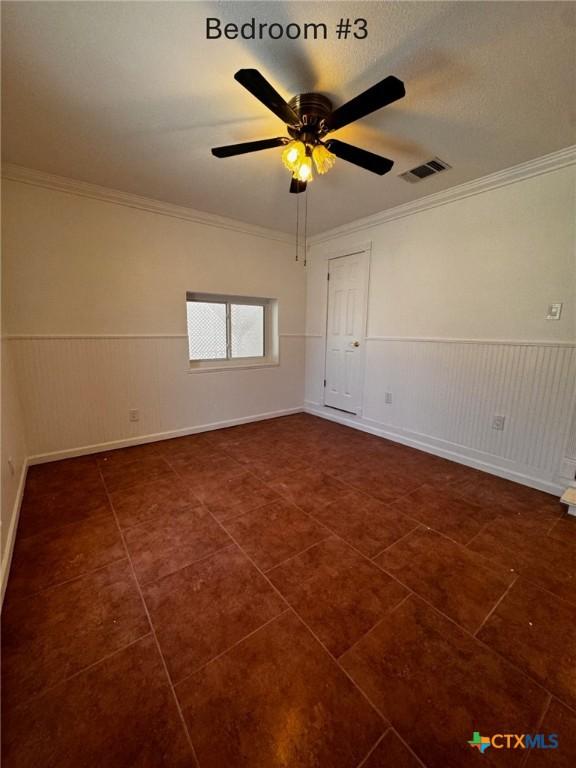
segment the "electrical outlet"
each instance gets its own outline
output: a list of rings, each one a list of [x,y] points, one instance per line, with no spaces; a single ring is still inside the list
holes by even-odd
[[[501,415],[496,415],[493,419],[492,425],[492,429],[501,431],[504,430],[505,422],[505,416]]]
[[[385,404],[392,404],[392,393],[390,392],[385,392],[385,396],[384,400]]]
[[[131,422],[135,422],[139,421],[139,410],[137,409],[133,409],[129,410],[129,419]]]
[[[560,320],[562,311],[563,303],[556,303],[548,305],[546,320]]]

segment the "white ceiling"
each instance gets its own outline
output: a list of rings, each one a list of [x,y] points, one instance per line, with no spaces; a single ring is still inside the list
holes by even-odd
[[[2,3],[4,161],[218,214],[285,231],[294,231],[295,196],[288,193],[289,173],[281,166],[279,149],[228,159],[212,158],[209,147],[284,134],[282,123],[232,79],[237,68],[257,67],[285,97],[316,89],[340,104],[391,73],[405,80],[407,97],[334,135],[396,160],[393,172],[381,178],[341,161],[327,176],[314,180],[309,193],[309,230],[315,233],[563,148],[576,142],[576,4],[559,2],[313,2],[165,2],[12,2]],[[328,41],[255,41],[205,40],[205,16],[232,21],[325,22],[331,35]],[[398,174],[436,155],[450,163],[454,169],[413,186],[398,178]],[[340,17],[366,17],[369,32],[367,40],[337,41],[333,29]]]

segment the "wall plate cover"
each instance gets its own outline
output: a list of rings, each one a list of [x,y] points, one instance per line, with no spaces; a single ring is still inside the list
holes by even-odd
[[[559,320],[561,316],[562,309],[563,303],[555,303],[548,305],[546,320]]]
[[[506,417],[502,415],[495,415],[493,419],[492,428],[499,431],[504,430],[505,422]]]

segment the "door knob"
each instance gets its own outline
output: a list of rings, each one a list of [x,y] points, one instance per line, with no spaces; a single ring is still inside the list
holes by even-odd
[[[359,347],[360,346],[360,342],[359,341],[355,341],[351,344],[355,347]]]

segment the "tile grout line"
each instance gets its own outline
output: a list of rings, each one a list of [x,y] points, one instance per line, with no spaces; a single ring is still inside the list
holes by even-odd
[[[412,595],[426,604],[430,609],[462,631],[470,638],[492,653],[527,679],[534,683],[542,691],[549,695],[554,694],[546,688],[538,681],[533,678],[529,673],[517,666],[511,661],[495,649],[463,627],[453,619],[438,608],[421,595],[412,591]],[[374,626],[367,634],[373,632]],[[405,586],[402,582],[398,582],[403,586]],[[563,700],[558,700],[563,704]]]
[[[427,599],[409,587],[374,561],[369,559],[349,543],[344,540],[343,541],[374,565],[404,588],[408,590],[410,594],[403,599],[401,603],[405,602],[410,596],[414,596],[425,603],[438,614],[464,632],[470,637],[515,669],[515,670],[534,683],[542,690],[549,695],[554,696],[554,694],[546,688],[538,681],[504,656],[461,625],[434,605]],[[353,647],[376,628],[383,620],[399,607],[400,603],[380,620],[350,647]],[[497,603],[498,605],[518,579],[519,575],[517,575]],[[560,703],[564,704],[563,699],[557,699]],[[564,601],[571,605],[568,601]]]
[[[479,536],[484,532],[487,527],[497,521],[514,521],[515,517],[527,522],[543,523],[547,521],[544,520],[540,521],[537,516],[533,518],[528,516],[523,516],[522,513],[516,513],[504,514],[500,513],[484,523],[479,531],[472,536],[465,546],[468,547]],[[545,532],[545,538],[555,540],[555,537],[551,536],[551,532],[556,525],[567,515],[561,514],[549,521],[550,525]],[[501,511],[506,508],[500,507]]]
[[[496,656],[507,665],[512,668],[523,677],[530,681],[540,690],[547,695],[553,697],[561,704],[576,713],[576,711],[551,691],[544,687],[544,685],[534,678],[526,671],[517,666],[498,651],[479,638],[472,634],[466,629],[419,594],[410,590],[410,594],[402,600],[402,604],[412,597],[422,601],[432,610],[442,618],[449,622],[488,651]],[[352,648],[369,635],[383,622],[385,618],[395,611],[401,605],[399,604],[380,620],[357,641],[350,647]],[[403,583],[399,582],[403,587],[408,588]],[[349,651],[345,651],[343,655]]]
[[[279,495],[278,499],[268,500],[258,504],[250,509],[237,512],[226,517],[219,521],[222,523],[226,523],[235,520],[243,515],[251,512],[266,506],[268,506],[285,500]],[[209,504],[205,504],[206,507],[209,508]],[[210,513],[214,516],[215,518],[215,513]]]
[[[520,573],[515,570],[491,561],[491,560],[482,554],[477,552],[466,545],[458,542],[435,528],[422,523],[420,527],[426,530],[431,531],[446,540],[450,542],[460,549],[468,552],[473,557],[482,561],[480,565],[483,568],[498,576],[503,577],[503,574],[514,573],[516,577]],[[392,543],[387,549],[394,547],[399,541]],[[380,552],[376,557],[384,553]],[[415,533],[415,529],[411,533]]]
[[[171,692],[191,752],[192,758],[198,768],[200,768],[200,763],[186,722],[170,676],[166,661],[162,652],[152,620],[139,582],[130,555],[121,527],[102,473],[99,467],[100,474],[116,523],[128,560],[137,590],[139,594],[144,611],[147,618],[155,645],[160,658],[168,686]]]
[[[573,607],[576,606],[576,597],[572,600],[551,590],[532,578],[520,569],[501,566],[506,572],[511,572],[552,597],[565,603]],[[485,567],[498,574],[497,566],[500,567],[497,563],[493,563],[487,556],[472,549],[470,551],[479,556],[485,564]],[[507,552],[514,553],[513,549],[509,547],[504,547]],[[468,544],[464,547],[468,550]]]
[[[230,533],[229,535],[243,554],[252,564],[275,592],[285,604],[290,611],[297,619],[316,640],[341,671],[345,674],[349,681],[353,684],[354,688],[360,692],[362,696],[387,724],[388,720],[375,705],[371,701],[366,694],[340,665],[337,659],[328,649],[325,645],[291,605],[269,578],[259,567],[251,557]],[[219,525],[218,521],[214,518]]]
[[[269,574],[276,569],[289,563],[293,560],[319,545],[327,542],[336,537],[335,534],[327,528],[329,532],[327,536],[311,544],[305,548],[281,561],[267,569],[263,570],[263,573]]]
[[[291,607],[287,606],[281,612],[272,617],[219,653],[192,670],[174,683],[175,688],[186,682],[193,676],[202,671],[211,664],[215,662],[243,643],[264,628],[291,611]]]
[[[317,470],[313,467],[309,467],[306,471],[314,470],[329,477],[349,489],[356,492],[367,496],[387,506],[389,506],[410,495],[427,483],[425,482],[421,483],[414,487],[404,494],[402,494],[389,502],[385,502],[371,494],[350,484],[322,469]],[[246,466],[248,471],[262,483],[269,485],[274,482],[274,478],[266,480],[259,478],[250,467],[253,462],[249,462]],[[234,459],[223,447],[222,451],[230,458]],[[291,475],[301,471],[299,469],[285,474]],[[279,476],[283,476],[281,472]]]
[[[484,531],[484,529],[496,519],[508,520],[510,518],[503,515],[497,515],[493,518],[484,522],[479,530],[464,544],[453,539],[444,532],[439,530],[432,526],[402,512],[398,511],[397,513],[407,520],[417,522],[419,526],[427,528],[434,531],[464,548],[468,548],[472,541]],[[355,487],[336,477],[333,478],[354,490],[365,495],[383,504],[388,508],[392,508],[398,501],[405,499],[413,494],[425,486],[432,483],[429,481],[425,481],[408,492],[400,496],[389,502],[385,502],[367,491]],[[461,501],[468,502],[467,497],[459,493],[457,487],[462,480],[459,479],[450,481],[443,481],[435,490],[439,491],[451,489]],[[550,532],[564,515],[561,515],[553,520],[550,528],[547,532],[547,536],[550,537]],[[320,470],[331,477],[333,477],[330,473]],[[478,504],[475,506],[482,506]]]
[[[314,543],[305,549],[291,556],[277,565],[283,565],[299,556],[305,552],[331,539],[338,540],[351,549],[363,559],[368,564],[376,567],[404,589],[407,593],[368,630],[349,647],[355,645],[384,620],[412,595],[419,596],[413,590],[398,579],[384,570],[358,549],[326,526],[331,535]],[[339,660],[349,649],[349,648],[337,657],[328,650],[323,642],[319,640],[313,631],[284,596],[279,591],[271,581],[267,579],[292,611],[296,613],[298,617],[340,667]],[[274,566],[264,572],[245,551],[232,534],[226,531],[242,552],[265,577],[278,566]],[[286,503],[291,504],[304,514],[315,522],[324,525],[320,520],[293,502],[289,501],[283,497],[282,500]],[[343,670],[347,676],[347,671]],[[221,526],[226,530],[224,525]]]
[[[397,738],[410,754],[422,768],[427,768],[423,762],[410,746],[402,737],[396,728],[392,724],[390,727],[385,731],[366,755],[357,768],[363,768],[366,764],[368,760],[388,734],[391,733]],[[394,768],[394,766],[390,767]]]
[[[535,727],[536,732],[539,732],[544,720],[547,713],[551,705],[553,696],[549,693],[541,712]],[[525,754],[522,759],[520,768],[524,768],[529,760],[531,750],[527,749]]]
[[[433,531],[462,549],[468,549],[468,544],[465,545],[452,539],[452,538],[430,526],[419,522],[414,518],[409,517],[403,513],[399,512],[398,513],[402,518],[408,521],[416,523],[415,527],[390,544],[371,558],[366,555],[330,527],[328,526],[312,513],[308,512],[298,505],[296,502],[290,501],[283,497],[288,503],[291,503],[314,520],[328,529],[335,536],[353,549],[365,559],[374,564],[403,587],[409,590],[411,593],[419,595],[415,592],[403,582],[391,574],[386,571],[373,561],[383,553],[393,547],[401,541],[412,534],[420,528]],[[378,502],[389,508],[399,500],[405,498],[413,493],[419,488],[422,487],[428,483],[424,483],[411,491],[389,503],[382,502],[381,500],[365,491],[357,489],[342,481],[338,481],[351,488],[352,490]],[[485,562],[484,567],[493,573],[501,576],[503,571],[508,570],[502,567],[498,567],[486,558],[480,555]],[[508,591],[507,589],[501,599],[506,595]],[[300,552],[290,558],[297,557]],[[322,474],[329,474],[327,473],[320,470]],[[479,534],[475,534],[472,539]],[[469,550],[477,555],[473,550]],[[330,502],[328,506],[334,502]],[[515,583],[516,579],[511,583]],[[485,527],[484,525],[481,530]]]
[[[395,575],[391,574],[359,550],[354,546],[338,535],[334,534],[338,539],[353,550],[365,560],[367,564],[369,564],[375,567],[403,588],[408,591],[409,594],[402,598],[400,602],[390,611],[388,611],[382,619],[378,620],[377,624],[386,617],[411,595],[415,595],[418,596],[414,590],[399,579]],[[375,624],[371,629],[367,631],[363,637],[374,628]],[[360,637],[354,644],[360,640]]]
[[[42,698],[46,695],[63,685],[71,681],[96,667],[102,663],[107,661],[148,637],[152,636],[151,630],[147,632],[123,646],[104,656],[55,683],[25,699],[14,703],[14,709],[16,710]]]
[[[551,700],[555,702],[569,710],[573,715],[576,715],[576,707],[569,704],[562,700],[556,695],[553,692],[549,691],[550,697],[551,695]]]
[[[367,497],[383,505],[388,509],[392,508],[397,502],[410,496],[418,490],[429,483],[425,481],[389,502],[385,502],[363,489],[358,488],[346,482],[324,470],[320,468],[319,472],[325,475],[347,487],[349,490]],[[409,531],[380,551],[370,559],[374,559],[419,528],[424,528],[432,530],[460,547],[467,548],[469,543],[463,544],[453,539],[446,534],[427,524],[421,522],[414,518],[399,511],[396,513],[403,519],[410,523],[414,523],[414,527]],[[351,546],[351,544],[318,518],[305,510],[296,503],[287,499],[280,494],[284,500],[296,506],[311,517],[317,522],[325,527],[344,541]],[[272,485],[275,479],[263,480],[256,475],[250,468],[251,461],[246,466],[248,472],[250,472],[261,482],[268,486]],[[486,567],[496,573],[498,572],[496,568],[488,562]],[[451,485],[450,481],[446,481],[442,485],[447,487]],[[300,470],[296,470],[287,474],[292,475]],[[229,458],[235,458],[228,454]],[[487,522],[481,530],[488,524]],[[476,533],[470,541],[477,535]],[[336,500],[328,505],[335,503]]]
[[[189,567],[198,565],[204,561],[209,559],[226,550],[230,549],[234,546],[234,542],[230,541],[230,542],[212,551],[205,554],[201,557],[186,564],[170,572],[156,578],[141,583],[141,587],[148,587],[152,585],[158,584],[167,579],[174,576],[181,571]]]
[[[350,646],[337,657],[337,661],[339,665],[342,658],[351,651],[362,641],[394,613],[406,602],[412,597],[418,597],[418,595],[409,589],[407,594],[403,596],[396,605],[395,605],[368,630],[360,637],[355,640]]]
[[[476,630],[471,634],[478,639],[479,634],[490,618],[495,612],[500,605],[505,599],[516,584],[519,578],[518,574],[515,574],[510,583],[506,589],[500,597],[494,604],[488,612]]]
[[[401,735],[397,729],[392,725],[392,730],[396,735],[399,739],[422,767],[422,768],[426,768],[426,765],[416,752],[412,748],[409,744]]]
[[[362,696],[365,700],[380,717],[383,721],[383,725],[389,728],[391,724],[388,718],[370,698],[368,695],[342,666],[339,661],[328,649],[315,633],[298,613],[295,609],[291,607],[292,612],[298,620],[320,645],[333,661],[336,665],[340,672],[344,674],[353,686]]]
[[[257,570],[261,573],[287,606],[287,608],[297,615],[298,618],[318,641],[339,667],[353,683],[356,688],[361,691],[364,697],[367,698],[364,693],[350,677],[346,671],[342,668],[338,662],[338,657],[335,657],[317,637],[315,633],[310,628],[302,618],[284,597],[275,586],[267,577],[266,575],[278,565],[280,565],[302,554],[302,551],[298,552],[288,558],[284,561],[273,566],[266,571],[262,570],[238,542],[232,534],[225,528],[225,523],[236,518],[253,511],[252,509],[246,511],[220,521],[211,511],[207,503],[199,501],[200,505],[205,508],[208,513],[214,520],[224,531],[229,536],[233,542],[251,562]],[[279,500],[292,505],[298,509],[309,518],[313,520],[326,529],[329,533],[327,537],[311,545],[304,550],[305,551],[327,540],[332,536],[341,541],[346,545],[349,546],[367,562],[371,564],[371,560],[365,555],[347,542],[316,518],[293,502],[287,499],[279,493]],[[242,469],[250,475],[254,477],[260,483],[268,487],[270,486],[270,482],[261,480],[250,468],[249,465],[243,465],[237,462]],[[395,581],[409,592],[396,604],[392,610],[394,610],[410,596],[413,592],[394,577],[387,574]],[[369,498],[375,498],[364,492],[349,486],[351,490],[366,496]],[[274,502],[267,502],[254,508],[255,509],[261,509],[262,507],[277,503],[273,501]],[[232,456],[225,451],[225,449],[221,449],[223,454],[234,461],[238,461]],[[224,651],[218,656],[221,656],[244,639],[243,637],[242,640]],[[185,482],[187,481],[180,475],[177,470],[172,467],[181,480]],[[211,553],[205,557],[207,558],[211,557],[216,553]],[[210,659],[204,666],[210,663],[214,659]],[[294,472],[288,474],[294,474],[300,470],[295,470]],[[388,611],[385,616],[387,616],[392,611]],[[378,711],[376,707],[370,702],[371,705]],[[262,624],[255,632],[263,626]],[[380,503],[384,503],[377,499],[376,499]],[[413,493],[412,489],[409,493]],[[173,573],[177,573],[179,569]],[[403,514],[402,517],[406,517]],[[380,621],[376,622],[380,624]],[[169,574],[168,576],[173,574]],[[269,621],[275,620],[273,619]]]
[[[102,468],[97,462],[97,468],[104,486],[108,501],[112,504],[111,498],[113,494],[129,491],[134,488],[141,485],[143,481],[145,485],[162,479],[167,479],[167,476],[176,474],[177,473],[162,454],[150,458],[156,458],[162,461],[168,471],[164,471],[160,474],[144,481],[138,480],[131,482],[127,485],[122,485],[115,488],[110,488],[106,481]],[[140,464],[144,458],[136,459],[132,462],[128,462],[124,465],[120,465],[119,469],[125,470],[128,465],[135,464]]]
[[[41,595],[52,590],[59,588],[79,580],[95,574],[111,566],[122,562],[127,559],[125,554],[120,557],[110,561],[105,564],[92,569],[87,570],[67,579],[55,583],[30,593],[18,596],[18,595],[11,596],[11,602],[15,603],[19,603],[29,599],[36,598]]]
[[[552,520],[550,525],[546,532],[546,536],[551,538],[555,538],[552,534],[553,530],[563,518],[568,515],[565,513],[560,516]]]
[[[360,555],[365,560],[378,568],[384,573],[395,581],[402,587],[408,590],[409,594],[404,597],[392,610],[388,612],[373,626],[360,638],[354,643],[352,647],[357,644],[361,640],[373,631],[377,625],[378,625],[397,608],[403,603],[412,595],[414,595],[418,598],[422,600],[431,608],[437,613],[447,619],[453,624],[467,633],[471,637],[478,642],[495,654],[506,663],[510,664],[512,666],[519,672],[524,676],[536,683],[537,686],[548,693],[549,693],[541,684],[533,680],[533,678],[517,667],[505,657],[500,654],[467,630],[446,614],[441,611],[426,599],[409,587],[395,576],[384,569],[357,549],[351,544],[336,533],[332,531],[333,535],[338,539],[342,541],[348,546],[350,547]],[[285,502],[292,504],[309,517],[317,522],[321,522],[320,521],[293,501],[290,501],[284,497]],[[341,669],[343,669],[337,660],[348,651],[343,652],[340,657],[337,658],[333,656],[329,650],[321,643],[326,650],[335,660],[337,662]],[[298,617],[312,633],[316,638],[316,636],[295,610],[296,609],[292,609],[298,616]],[[414,532],[416,528],[409,532],[400,538],[403,538]],[[359,491],[359,492],[372,498],[377,498],[371,496],[363,491]],[[487,566],[488,569],[497,574],[497,572],[494,568],[490,568]],[[407,494],[404,495],[407,496],[414,492],[415,488]],[[393,546],[398,542],[393,542],[388,548]],[[466,548],[464,545],[458,544],[459,547]],[[231,536],[237,545],[240,546],[236,540]],[[502,597],[508,592],[509,588],[508,588]],[[376,710],[383,716],[379,709]],[[292,557],[297,557],[299,553],[298,553]],[[263,571],[260,572],[264,575],[266,574]],[[241,550],[245,553],[242,547],[240,547]],[[375,556],[378,557],[382,552]],[[375,500],[383,503],[378,499]],[[515,579],[510,586],[516,581]],[[445,539],[449,537],[444,536]],[[318,544],[322,542],[315,542]],[[419,526],[422,527],[428,527],[426,526]],[[344,670],[345,674],[348,673]],[[425,486],[425,483],[421,484]],[[253,564],[258,567],[255,563]],[[325,472],[321,474],[326,474]],[[269,483],[264,483],[267,485]],[[417,487],[422,487],[421,485]],[[353,490],[358,491],[353,488]],[[372,702],[370,702],[373,706]]]
[[[372,565],[374,565],[398,584],[404,589],[408,590],[408,594],[391,610],[394,610],[402,603],[412,594],[417,594],[411,588],[407,586],[402,582],[394,576],[386,571],[375,563],[366,555],[345,539],[337,533],[323,523],[319,519],[309,512],[304,509],[294,502],[289,500],[284,497],[281,498],[288,504],[291,504],[298,509],[305,515],[321,525],[323,525],[327,530],[331,531],[332,535],[337,539],[342,542],[347,546],[354,550],[357,554],[361,556],[363,560]],[[316,542],[305,549],[310,549],[320,544],[324,541],[331,537],[326,538]],[[289,560],[295,558],[302,554],[302,552],[299,552],[287,559]],[[355,491],[371,498],[376,498],[371,496],[363,491]],[[244,553],[244,550],[236,541],[233,536],[229,533],[228,535],[232,538]],[[412,530],[405,534],[400,538],[403,538],[413,532],[417,528],[413,528]],[[377,625],[383,619],[390,614],[390,611],[385,614],[385,616],[378,620]],[[337,662],[339,657],[335,657],[331,652],[326,649],[330,654]],[[371,632],[375,625],[369,629],[362,637],[365,637],[368,632]],[[359,638],[356,642],[355,640],[354,645],[360,640],[363,638]],[[267,572],[269,572],[274,569],[270,568]],[[388,546],[392,546],[397,542],[392,542],[394,543]],[[339,655],[343,656],[342,655],[347,652],[346,651]],[[380,503],[384,503],[377,499],[376,499]],[[268,485],[268,482],[263,484]],[[266,572],[262,571],[263,575]],[[279,563],[280,566],[283,563]],[[331,504],[335,502],[330,502]],[[283,596],[281,597],[285,600]],[[325,647],[323,643],[321,644]],[[288,562],[287,561],[282,562]],[[260,481],[263,482],[265,481]],[[355,490],[357,489],[352,489]],[[307,550],[302,550],[305,551]]]
[[[324,526],[327,530],[331,531],[332,536],[339,540],[352,549],[359,555],[368,563],[379,568],[383,572],[404,589],[408,591],[408,594],[403,597],[391,610],[386,612],[384,616],[375,623],[378,624],[393,612],[397,608],[409,597],[413,594],[417,594],[413,590],[391,574],[387,572],[375,563],[367,556],[359,550],[353,545],[344,539],[338,534],[326,526],[317,518],[312,514],[308,512],[304,509],[294,502],[282,497],[285,502],[294,506],[314,521]],[[320,640],[319,641],[333,659],[338,663],[338,659],[347,652],[345,650],[339,657],[335,657],[324,645]],[[328,540],[331,537],[327,537],[327,538],[320,541],[316,542],[309,547],[305,551],[313,547],[318,545],[323,542]],[[358,642],[370,632],[377,625],[373,625],[362,637],[355,641],[354,645]],[[298,552],[287,559],[284,563],[290,560],[299,556],[303,552]],[[244,550],[236,541],[233,536],[229,533],[231,537],[240,548],[242,552],[248,556],[244,551]],[[268,572],[260,571],[264,575],[270,572],[275,566],[267,571]],[[305,622],[306,627],[313,633],[315,638],[316,636],[308,626]],[[359,492],[362,494],[368,496],[375,499],[362,491]],[[417,529],[411,529],[413,530],[404,535],[406,536],[410,533]],[[284,600],[290,605],[286,599],[281,595]],[[295,609],[290,606],[295,613],[297,613]],[[260,570],[261,570],[255,563],[253,564]],[[347,676],[349,674],[344,670],[343,670]],[[298,613],[298,617],[303,621],[299,615]],[[379,501],[378,499],[375,500]],[[278,564],[281,565],[282,563]]]
[[[554,592],[532,579],[528,576],[519,571],[517,571],[519,577],[523,578],[527,582],[532,586],[536,588],[545,593],[551,597],[574,608],[576,607],[576,597],[573,601],[567,598]]]
[[[50,526],[42,530],[23,536],[19,536],[19,540],[23,542],[29,541],[37,537],[45,536],[49,534],[52,535],[57,531],[65,529],[74,526],[85,524],[93,521],[104,520],[112,515],[111,511],[104,510],[79,520],[73,520],[69,522]]]
[[[363,768],[366,764],[367,761],[387,735],[392,729],[392,726],[389,726],[381,735],[356,767],[357,768]]]
[[[288,610],[290,610],[312,635],[336,664],[340,670],[360,693],[385,722],[388,723],[388,718],[383,715],[383,714],[368,697],[365,692],[361,689],[344,668],[340,664],[338,660],[340,658],[333,655],[319,638],[282,594],[268,577],[267,574],[277,566],[275,565],[267,571],[262,570],[240,544],[234,536],[226,529],[225,524],[228,520],[235,519],[241,515],[221,521],[217,519],[211,511],[206,503],[202,502],[203,505],[208,513],[212,516],[214,520],[232,540],[244,555],[267,581],[272,588],[286,605]],[[322,523],[316,518],[293,502],[279,494],[280,499],[286,503],[293,505],[309,518],[322,525],[334,536],[341,541],[350,546],[347,542]],[[408,594],[403,597],[394,607],[391,612],[389,610],[381,620],[383,620],[394,610],[413,594],[412,590],[408,589]],[[261,483],[269,487],[270,483],[262,480],[255,475],[247,465],[246,471]],[[374,563],[362,553],[352,547],[365,561],[374,565]],[[307,547],[305,551],[329,539],[330,535],[325,538]],[[297,552],[288,559],[277,564],[280,565],[295,557],[299,556],[303,552]],[[398,580],[391,576],[392,579],[406,589],[405,585],[401,584]],[[351,489],[366,496],[370,496],[362,491],[357,491],[357,489]],[[219,655],[221,656],[228,652],[231,648],[228,648]],[[230,458],[235,459],[224,451],[223,452]],[[247,513],[253,510],[247,510],[246,512],[240,514],[249,514]],[[210,664],[213,659],[212,659],[203,666]],[[267,504],[257,507],[256,510],[261,508]],[[255,632],[262,628],[263,625],[253,632]],[[297,470],[293,473],[288,474],[294,474],[299,471]],[[286,611],[285,611],[278,615],[283,615]],[[245,638],[242,638],[242,640],[237,642],[242,642]],[[276,502],[268,502],[272,504]]]
[[[368,559],[373,562],[384,553],[411,535],[416,532],[421,528],[423,528],[422,524],[418,523],[414,528],[404,534],[396,540],[385,547],[376,554]]]
[[[149,524],[160,517],[163,514],[161,509],[161,511],[154,513],[148,517],[136,523],[120,526],[123,532],[134,530]],[[174,511],[179,512],[187,512],[192,511],[198,508],[199,503],[196,499],[192,502]]]

